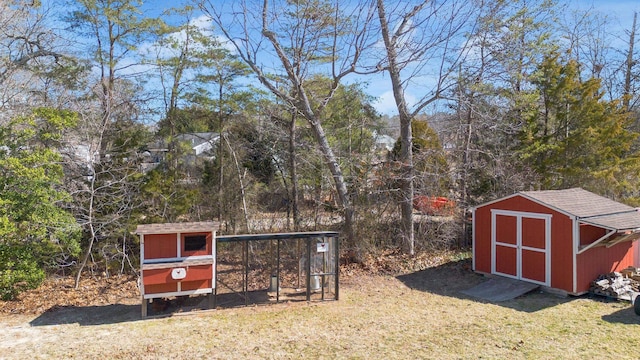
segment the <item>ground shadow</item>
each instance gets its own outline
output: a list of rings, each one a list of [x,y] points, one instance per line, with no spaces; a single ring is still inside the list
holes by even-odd
[[[48,310],[30,322],[31,326],[45,326],[50,325],[77,324],[81,326],[91,326],[136,321],[141,320],[141,304],[133,304],[129,305],[119,304],[111,304],[113,305],[95,306],[57,306]],[[148,303],[147,313],[149,318],[160,317],[169,317],[178,314],[196,313],[196,311],[208,309],[208,300],[206,296],[194,296],[187,299],[154,299],[155,303]]]
[[[30,326],[40,326],[70,324],[78,324],[82,326],[87,326],[119,323],[140,320],[140,305],[111,304],[113,305],[95,306],[57,306],[48,310],[30,322]]]
[[[640,325],[640,316],[636,315],[634,309],[633,305],[629,302],[623,302],[630,305],[629,306],[610,314],[602,316],[602,319],[610,323],[615,323],[633,325]],[[612,301],[618,301],[616,300],[609,300]]]
[[[573,297],[564,297],[544,292],[540,290],[535,290],[512,300],[497,302],[492,302],[467,295],[461,292],[467,290],[487,280],[487,277],[472,272],[471,259],[464,260],[450,262],[439,266],[408,274],[398,276],[397,278],[407,286],[415,290],[462,299],[467,299],[482,303],[490,303],[520,311],[527,312],[534,312],[559,305],[570,301],[574,299]]]
[[[274,304],[278,302],[294,302],[305,301],[307,300],[305,291],[295,291],[292,289],[282,289],[279,294],[265,290],[260,290],[248,291],[245,298],[245,292],[224,293],[216,295],[215,303],[216,309],[221,309],[238,307],[242,307],[250,305],[261,305]],[[311,299],[315,301],[317,296],[313,295]]]
[[[306,292],[290,291],[283,289],[279,295],[265,290],[249,291],[245,294],[244,292],[233,292],[218,294],[215,298],[214,307],[210,309],[208,296],[204,295],[165,299],[154,299],[153,302],[147,304],[147,318],[155,318],[168,317],[180,315],[196,314],[204,310],[221,309],[250,306],[258,306],[272,304],[279,302],[306,302]],[[120,304],[99,306],[54,306],[30,322],[31,326],[41,326],[71,324],[78,324],[82,326],[92,326],[141,320],[141,304],[128,305]],[[317,301],[318,294],[313,293],[311,297],[311,301]]]

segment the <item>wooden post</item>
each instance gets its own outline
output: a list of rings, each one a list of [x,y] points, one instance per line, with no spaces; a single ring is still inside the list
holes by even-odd
[[[335,254],[335,262],[334,264],[335,268],[334,267],[335,274],[335,300],[339,300],[339,283],[340,263],[339,240],[339,236],[334,236],[336,237],[332,237],[334,242]]]
[[[307,259],[306,268],[307,266],[306,273],[306,287],[307,291],[306,298],[307,302],[310,302],[311,298],[311,247],[310,243],[311,243],[312,238],[308,238],[306,239],[307,251]]]
[[[147,317],[147,312],[148,300],[143,297],[145,296],[142,296],[141,314],[141,318],[144,319]]]
[[[140,234],[140,275],[139,282],[141,294],[141,315],[142,319],[147,318],[147,305],[148,301],[144,298],[145,293],[144,288],[144,279],[143,277],[144,273],[143,269],[144,259],[144,234]]]

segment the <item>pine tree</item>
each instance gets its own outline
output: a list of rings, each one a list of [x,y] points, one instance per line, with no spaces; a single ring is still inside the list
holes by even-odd
[[[625,160],[631,156],[630,149],[638,134],[629,130],[630,122],[629,114],[620,109],[618,102],[604,100],[600,87],[600,80],[594,78],[580,82],[578,64],[573,60],[563,62],[558,53],[553,53],[545,57],[533,82],[541,96],[538,110],[527,119],[521,133],[522,147],[519,152],[522,159],[533,167],[541,178],[541,186],[546,189],[565,188],[579,186],[601,193],[626,187],[624,179],[617,180],[619,174],[632,170],[633,163]]]

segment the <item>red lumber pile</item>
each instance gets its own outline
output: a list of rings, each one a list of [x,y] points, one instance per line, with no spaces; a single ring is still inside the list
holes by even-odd
[[[413,200],[413,208],[418,211],[426,215],[437,216],[452,216],[455,212],[456,205],[455,201],[445,197],[436,197],[421,195],[416,195]]]

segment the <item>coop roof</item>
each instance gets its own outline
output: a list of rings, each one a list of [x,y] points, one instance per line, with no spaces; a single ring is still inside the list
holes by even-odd
[[[589,224],[617,231],[640,230],[640,214],[637,209],[596,194],[580,188],[571,188],[562,190],[529,191],[521,192],[519,194],[534,201],[556,210],[577,218],[582,223]]]
[[[177,233],[200,232],[207,232],[214,231],[218,227],[218,223],[213,221],[207,221],[205,222],[195,222],[173,223],[151,224],[142,224],[137,226],[135,233],[140,235],[145,234],[164,234]]]

